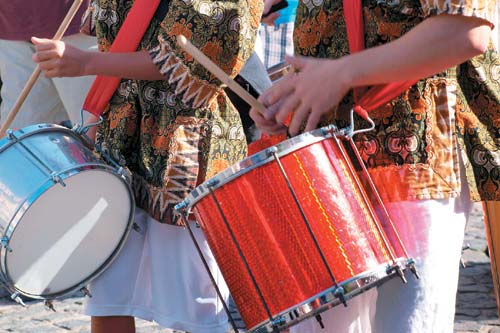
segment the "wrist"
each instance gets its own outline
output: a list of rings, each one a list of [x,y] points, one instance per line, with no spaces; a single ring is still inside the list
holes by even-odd
[[[95,63],[96,65],[96,58],[99,54],[99,52],[85,52],[83,53],[82,66],[83,74],[84,76],[89,75],[96,75],[98,74],[96,68]]]
[[[341,89],[344,94],[348,92],[348,91],[356,86],[355,81],[355,74],[356,76],[355,69],[351,62],[350,56],[346,56],[332,62],[330,66],[334,72],[332,72],[333,76],[337,81]]]

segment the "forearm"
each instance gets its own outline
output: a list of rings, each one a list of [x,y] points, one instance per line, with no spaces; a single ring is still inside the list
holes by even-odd
[[[84,75],[93,75],[114,76],[123,78],[143,80],[161,80],[164,78],[156,66],[152,61],[148,52],[144,51],[139,52],[121,53],[97,52],[89,52],[86,57],[84,69]]]
[[[472,57],[484,52],[488,42],[491,28],[487,22],[476,18],[446,15],[442,15],[426,19],[412,30],[400,38],[390,43],[376,47],[339,59],[342,64],[343,73],[339,73],[349,87],[364,86],[399,81],[418,79],[430,76],[463,62]]]

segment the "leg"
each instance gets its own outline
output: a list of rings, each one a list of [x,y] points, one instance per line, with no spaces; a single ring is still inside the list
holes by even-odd
[[[135,333],[135,322],[134,317],[128,316],[117,316],[101,317],[97,317],[93,316],[91,319],[91,333]]]
[[[397,279],[392,280],[378,288],[378,297],[375,317],[374,332],[389,333],[395,332],[416,333],[431,332],[448,333],[453,331],[456,292],[458,283],[459,263],[465,225],[469,210],[465,201],[459,198],[446,200],[430,200],[411,202],[392,203],[387,205],[399,234],[409,253],[415,260],[420,279],[416,280],[412,274],[407,274],[408,283],[404,284]]]

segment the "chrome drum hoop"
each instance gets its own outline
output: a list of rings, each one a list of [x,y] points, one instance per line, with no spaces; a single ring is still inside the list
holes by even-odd
[[[18,183],[6,180],[2,181],[2,172],[0,172],[0,200],[5,204],[3,214],[0,213],[0,230],[2,243],[0,249],[0,277],[9,291],[34,299],[55,299],[81,289],[109,266],[123,246],[132,226],[135,206],[133,193],[125,174],[121,173],[115,168],[105,163],[92,152],[90,144],[78,134],[68,128],[52,124],[37,124],[14,131],[9,131],[7,136],[0,141],[0,170],[12,169],[12,165],[2,162],[9,161],[9,157],[14,157],[28,163],[20,163],[20,176],[28,174],[34,178]],[[64,186],[65,181],[70,181],[73,176],[80,175],[91,171],[98,171],[112,176],[128,190],[128,199],[131,208],[126,223],[126,227],[111,255],[108,259],[102,262],[97,270],[69,288],[52,293],[44,294],[33,294],[19,289],[9,273],[8,263],[9,257],[9,242],[15,234],[29,208],[49,190],[56,186]],[[39,153],[46,147],[42,145],[38,147],[35,143],[48,138],[53,146],[46,155]],[[71,149],[77,150],[79,160],[73,160]]]

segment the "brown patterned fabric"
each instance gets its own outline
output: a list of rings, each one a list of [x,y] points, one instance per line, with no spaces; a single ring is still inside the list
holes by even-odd
[[[179,224],[173,213],[173,206],[183,200],[196,185],[245,157],[247,150],[245,137],[238,112],[232,105],[223,91],[221,82],[176,45],[176,36],[181,33],[233,78],[239,71],[252,51],[262,9],[261,0],[224,0],[214,1],[184,0],[170,0],[165,18],[155,15],[140,45],[140,49],[149,51],[153,61],[165,77],[165,81],[123,80],[111,100],[109,109],[104,113],[104,122],[99,128],[97,141],[103,149],[133,172],[133,185],[137,206],[145,210],[158,221],[171,224]],[[97,7],[97,34],[101,51],[109,49],[132,4],[133,0],[99,0]]]
[[[420,81],[394,100],[370,113],[376,125],[376,130],[356,135],[354,139],[384,200],[389,201],[448,198],[458,196],[460,189],[459,160],[464,160],[471,195],[474,200],[500,200],[500,62],[497,53],[491,45],[485,53],[461,65]],[[490,21],[496,9],[496,1],[478,0],[363,0],[366,48],[372,47],[392,41],[407,32],[429,15],[447,14],[475,16]],[[327,0],[304,0],[299,4],[294,39],[297,54],[326,58],[339,58],[349,53],[341,1]],[[353,104],[352,94],[348,94],[335,112],[324,118],[321,127],[333,123],[340,127],[347,126],[348,116]],[[356,116],[356,127],[368,127],[367,123]]]

